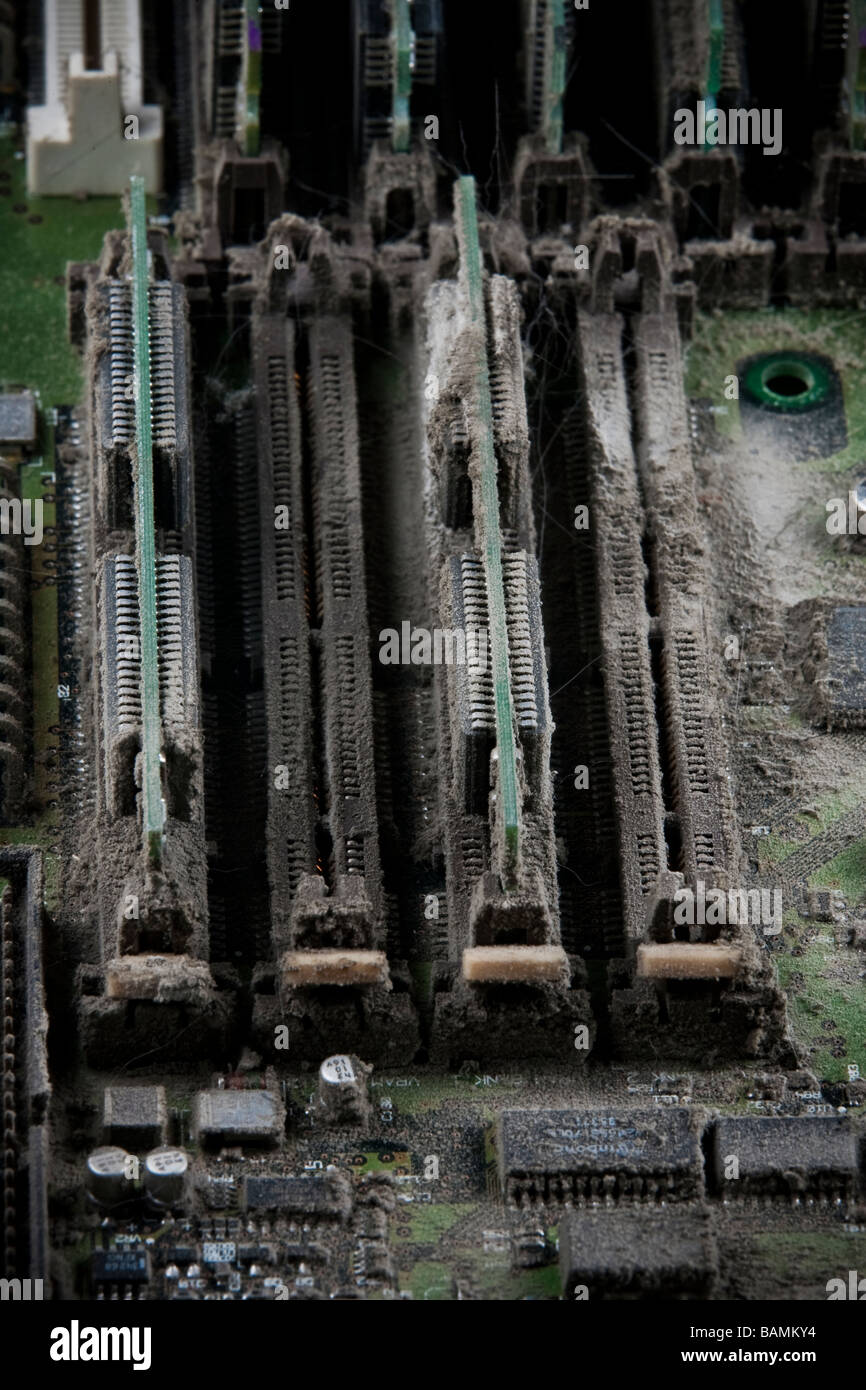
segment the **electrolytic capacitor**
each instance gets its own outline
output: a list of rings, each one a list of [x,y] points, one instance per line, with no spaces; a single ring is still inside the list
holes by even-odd
[[[135,1160],[125,1150],[117,1146],[104,1146],[93,1151],[88,1157],[86,1165],[86,1179],[87,1191],[100,1206],[112,1207],[129,1200],[134,1195],[131,1182],[135,1175]]]
[[[338,1125],[351,1125],[363,1123],[369,1118],[371,1106],[368,1097],[368,1078],[372,1069],[357,1058],[346,1054],[339,1054],[326,1058],[319,1069],[317,1096],[319,1113],[326,1123]]]
[[[161,1147],[148,1154],[144,1163],[144,1184],[149,1197],[159,1205],[174,1205],[181,1201],[184,1195],[189,1164],[186,1153],[182,1149],[171,1147]]]

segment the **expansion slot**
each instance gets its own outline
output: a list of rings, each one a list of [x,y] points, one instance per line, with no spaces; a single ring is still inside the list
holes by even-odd
[[[709,40],[706,83],[708,108],[714,104],[720,90],[722,79],[722,62],[725,40],[723,0],[709,0]]]
[[[532,125],[547,155],[562,154],[563,126],[563,101],[566,85],[568,42],[565,0],[535,0],[528,8],[527,23],[527,53],[528,57],[526,102],[531,114]]]
[[[592,483],[591,500],[596,542],[595,551],[603,669],[607,675],[607,738],[616,792],[614,799],[622,861],[631,867],[622,884],[622,923],[627,949],[633,949],[645,932],[647,907],[667,866],[664,821],[649,640],[650,621],[646,608],[644,560],[641,547],[642,513],[630,428],[625,367],[622,350],[622,320],[614,314],[578,314],[578,338],[582,367],[581,394],[584,401]],[[580,758],[589,763],[585,742],[581,744]]]
[[[411,138],[409,104],[412,86],[412,78],[414,41],[408,0],[393,0],[392,43],[393,47],[392,136],[392,147],[395,152],[408,152]]]
[[[358,23],[354,58],[356,82],[355,137],[358,148],[368,154],[376,141],[391,154],[411,153],[413,125],[420,118],[412,113],[412,97],[421,86],[433,90],[440,81],[444,39],[441,0],[359,0],[355,0]]]
[[[478,236],[475,185],[473,177],[462,177],[455,186],[455,209],[461,255],[460,278],[468,299],[470,319],[476,330],[477,362],[474,385],[475,405],[478,413],[480,469],[472,484],[477,497],[476,514],[477,537],[483,556],[489,620],[490,657],[494,695],[498,781],[497,825],[499,830],[503,877],[506,882],[515,878],[519,865],[520,841],[520,810],[504,587],[497,462],[494,447],[493,418],[487,350],[481,254]]]
[[[722,80],[722,62],[725,40],[723,8],[723,0],[708,0],[708,15],[709,33],[707,59],[704,87],[705,91],[705,108],[708,114],[715,106]],[[707,150],[712,147],[705,143],[703,148]]]
[[[213,62],[215,77],[212,101],[212,130],[216,137],[235,142],[245,157],[254,158],[259,155],[261,137],[260,114],[263,40],[261,8],[256,0],[234,0],[217,8],[213,37]]]
[[[149,304],[150,269],[148,256],[145,191],[143,179],[133,175],[130,180],[129,225],[132,248],[133,316],[135,366],[134,383],[136,415],[135,520],[140,635],[142,828],[146,852],[152,863],[161,860],[165,812],[161,780],[161,729],[157,621],[157,593],[151,408],[151,370]]]
[[[545,18],[545,78],[544,135],[546,148],[549,153],[557,154],[561,152],[563,131],[563,99],[566,83],[566,58],[564,0],[549,0],[544,8]]]
[[[259,0],[245,0],[245,11],[243,31],[243,58],[241,92],[243,101],[242,120],[242,138],[239,142],[247,156],[254,157],[260,153],[260,107],[262,38]]]

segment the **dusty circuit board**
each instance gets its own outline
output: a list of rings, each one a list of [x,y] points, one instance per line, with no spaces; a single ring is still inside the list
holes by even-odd
[[[141,1303],[186,1301],[824,1301],[866,1293],[866,964],[866,6],[859,0],[648,0],[625,3],[293,0],[47,0],[0,6],[0,891],[4,1012],[4,1299]]]

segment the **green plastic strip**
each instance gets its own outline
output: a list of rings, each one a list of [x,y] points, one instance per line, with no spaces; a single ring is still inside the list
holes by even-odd
[[[717,97],[721,87],[722,73],[722,61],[724,46],[724,21],[722,0],[709,0],[709,44],[707,78],[707,90]]]
[[[243,52],[244,114],[242,146],[247,157],[257,157],[260,152],[260,109],[262,42],[259,0],[246,0],[243,35]]]
[[[130,229],[132,245],[132,297],[135,370],[136,457],[135,466],[135,517],[140,639],[142,734],[142,817],[144,844],[150,861],[157,864],[161,860],[164,817],[161,778],[161,725],[157,638],[155,529],[152,444],[150,345],[149,336],[149,275],[145,189],[141,176],[130,177]]]
[[[520,813],[503,576],[497,468],[494,446],[493,421],[486,344],[486,322],[474,178],[461,176],[455,187],[455,207],[461,226],[461,274],[467,290],[471,321],[480,328],[480,343],[475,382],[475,394],[480,423],[481,474],[480,478],[481,512],[476,533],[482,545],[488,605],[489,651],[493,678],[498,766],[499,813],[503,835],[502,875],[506,886],[516,878],[520,844]]]
[[[545,22],[548,31],[545,36],[545,49],[546,57],[544,107],[544,134],[545,146],[548,153],[557,154],[562,152],[563,124],[563,100],[566,83],[566,39],[564,9],[564,0],[554,0],[545,7]]]
[[[707,112],[714,108],[720,90],[722,77],[722,60],[725,40],[723,6],[722,0],[709,0],[709,36],[707,65],[705,85],[706,93],[706,108]],[[704,149],[711,148],[705,142]]]
[[[395,152],[409,152],[411,139],[409,104],[412,84],[411,59],[413,37],[408,0],[394,0],[394,17],[392,34],[393,50],[392,147]]]

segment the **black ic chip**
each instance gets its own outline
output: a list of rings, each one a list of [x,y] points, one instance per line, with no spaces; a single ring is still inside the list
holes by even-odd
[[[150,1275],[148,1251],[142,1249],[113,1249],[93,1251],[91,1270],[94,1283],[143,1283],[149,1280]]]
[[[501,1174],[504,1190],[514,1200],[568,1201],[577,1196],[605,1195],[679,1199],[695,1196],[703,1185],[698,1123],[693,1112],[684,1106],[648,1111],[607,1110],[505,1111],[501,1116],[499,1132]]]

